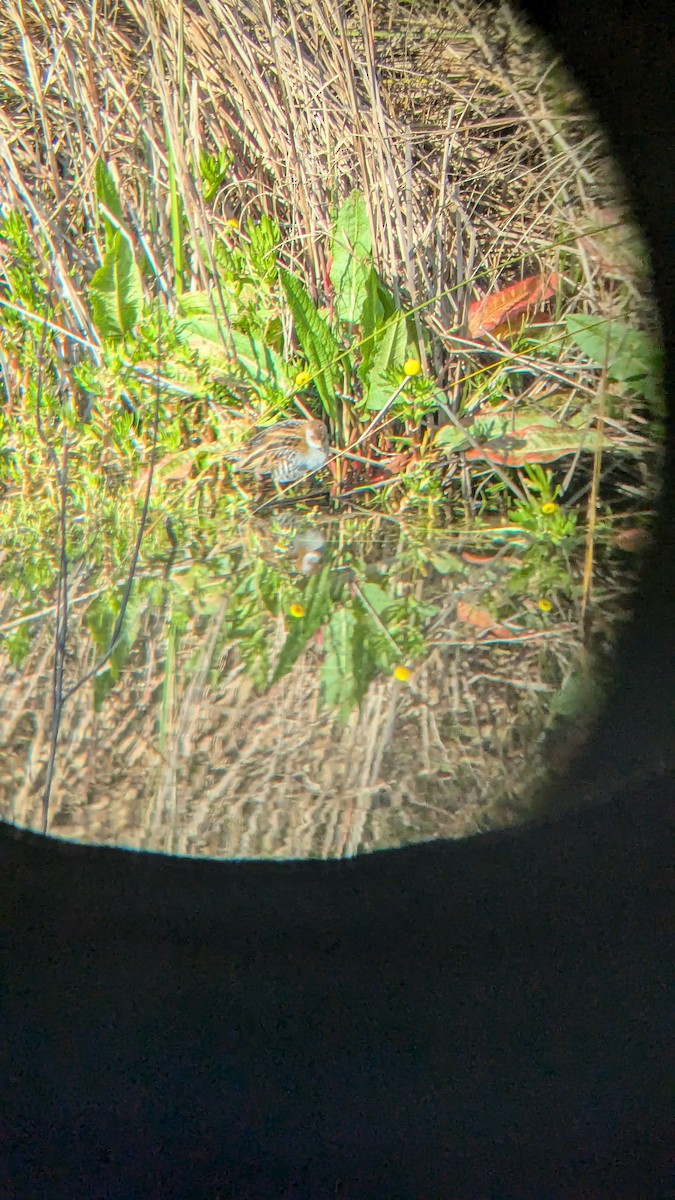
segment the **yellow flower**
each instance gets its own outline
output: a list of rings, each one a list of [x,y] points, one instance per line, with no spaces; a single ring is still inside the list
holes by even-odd
[[[554,502],[550,501],[543,504],[541,510],[544,515],[550,515],[558,511],[558,505]]]
[[[304,389],[311,381],[312,376],[310,372],[306,370],[302,370],[297,375],[294,382],[294,386],[299,390]]]
[[[538,606],[539,610],[543,613],[548,613],[552,611],[553,606],[551,601],[547,599],[543,598],[538,601]]]
[[[289,611],[291,616],[298,619],[304,617],[305,613],[305,609],[301,604],[297,603],[293,603],[290,607]]]
[[[236,218],[231,218],[226,221],[226,226],[235,229],[239,229],[239,222]]]
[[[403,368],[404,371],[407,376],[415,376],[421,371],[421,365],[420,361],[414,358],[410,358],[405,361]]]
[[[409,668],[403,665],[397,665],[393,671],[393,675],[396,680],[403,683],[408,682],[411,676],[411,672]]]

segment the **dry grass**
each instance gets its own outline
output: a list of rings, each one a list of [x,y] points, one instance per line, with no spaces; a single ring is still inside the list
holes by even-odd
[[[458,838],[523,816],[522,798],[542,760],[541,726],[553,692],[552,663],[564,674],[578,646],[576,633],[565,625],[516,641],[467,638],[467,629],[448,612],[440,617],[434,646],[408,686],[384,679],[372,685],[362,706],[342,727],[319,702],[319,655],[310,646],[292,674],[259,696],[232,646],[221,651],[220,684],[209,684],[213,649],[222,633],[227,601],[206,626],[187,631],[178,657],[168,661],[164,635],[150,616],[124,677],[98,713],[90,689],[81,689],[65,709],[61,726],[59,764],[50,799],[50,830],[77,840],[227,857],[332,857],[439,836]],[[47,621],[21,673],[6,669],[0,712],[0,809],[5,817],[27,827],[41,826],[42,790],[50,748],[52,629]],[[66,684],[76,682],[83,664],[96,660],[96,649],[84,639],[73,640]]]
[[[461,5],[389,6],[385,20],[375,7],[324,0],[273,7],[267,0],[184,5],[127,1],[113,5],[8,0],[0,16],[3,68],[0,144],[4,167],[0,204],[27,212],[36,238],[44,238],[45,273],[61,297],[64,325],[95,345],[98,339],[79,298],[78,284],[96,268],[102,247],[94,245],[93,169],[101,154],[119,178],[130,227],[157,264],[169,296],[173,295],[168,162],[171,154],[193,240],[209,244],[229,217],[264,211],[279,218],[284,234],[284,253],[321,292],[326,271],[326,240],[335,207],[355,185],[363,189],[369,208],[378,268],[415,308],[419,305],[442,340],[461,315],[466,281],[477,276],[486,284],[557,266],[560,243],[568,244],[597,220],[597,209],[617,200],[617,184],[595,127],[574,90],[531,35],[502,6],[496,16]],[[229,150],[235,159],[231,179],[208,212],[193,178],[201,151]],[[611,282],[586,247],[572,244],[583,271],[583,293],[588,304],[598,306]],[[194,256],[190,267],[198,276],[202,265]],[[440,348],[436,368],[444,370]]]

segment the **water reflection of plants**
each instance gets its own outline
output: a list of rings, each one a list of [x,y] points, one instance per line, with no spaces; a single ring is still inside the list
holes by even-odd
[[[203,670],[203,645],[209,644],[208,678],[214,688],[231,672],[243,669],[260,694],[275,686],[295,670],[316,674],[322,704],[343,721],[360,705],[373,681],[391,678],[415,684],[415,674],[435,648],[494,641],[505,643],[540,636],[552,623],[562,634],[574,609],[574,592],[566,564],[566,543],[574,533],[573,523],[563,521],[553,502],[539,498],[521,509],[519,526],[477,525],[472,532],[436,533],[418,524],[388,521],[381,528],[359,518],[306,520],[294,515],[272,521],[253,520],[237,532],[211,520],[201,531],[209,553],[201,552],[195,536],[192,557],[177,556],[159,565],[146,553],[131,590],[116,641],[123,600],[123,577],[116,584],[106,583],[104,555],[71,575],[69,634],[71,646],[68,688],[93,669],[94,704],[99,709],[149,637],[155,642],[155,654],[172,661],[188,652]],[[4,631],[5,648],[18,666],[31,648],[30,628],[40,626],[40,608],[31,620],[25,617],[9,621]],[[538,480],[546,497],[547,476]],[[217,633],[210,639],[216,613]]]

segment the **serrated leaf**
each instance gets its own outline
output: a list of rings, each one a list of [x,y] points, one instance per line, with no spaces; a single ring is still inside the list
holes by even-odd
[[[607,361],[607,372],[611,379],[625,383],[637,394],[653,402],[658,402],[661,397],[661,379],[663,364],[663,350],[650,334],[630,327],[620,321],[612,321],[584,314],[568,314],[565,319],[568,331],[574,342],[591,361],[601,368]]]
[[[281,649],[272,680],[273,684],[287,674],[310,640],[322,625],[332,605],[331,592],[331,569],[327,564],[320,573],[310,578],[303,592],[304,617],[300,618],[293,618],[285,641]]]
[[[94,273],[89,288],[89,296],[94,321],[103,338],[123,338],[140,319],[143,307],[143,297],[141,276],[128,239],[122,231],[118,230],[111,239],[110,248],[106,254],[103,265]]]
[[[375,348],[370,369],[366,397],[366,408],[370,411],[379,411],[387,402],[396,388],[391,381],[391,372],[397,369],[402,369],[406,356],[407,340],[407,328],[405,316],[402,311],[397,311],[386,323],[374,340]]]
[[[371,269],[372,253],[371,231],[365,201],[359,189],[354,189],[339,211],[331,247],[332,259],[330,278],[335,294],[335,305],[338,318],[345,323],[356,324],[360,316],[366,294],[366,279]]]
[[[341,356],[341,348],[324,320],[318,312],[303,284],[289,272],[282,268],[279,273],[294,321],[296,334],[308,361],[313,380],[327,414],[334,420],[337,416],[336,382],[338,377],[338,362]]]

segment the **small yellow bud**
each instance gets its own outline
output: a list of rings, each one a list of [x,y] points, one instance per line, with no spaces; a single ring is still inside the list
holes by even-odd
[[[293,603],[290,607],[289,611],[291,616],[297,619],[304,617],[305,613],[305,609],[301,604],[297,603]]]
[[[558,505],[554,502],[550,501],[543,504],[541,510],[544,515],[550,515],[558,511]]]
[[[543,613],[548,613],[552,611],[553,606],[551,601],[547,599],[543,598],[538,601],[538,606],[539,610]]]
[[[421,365],[420,361],[414,358],[410,358],[405,361],[403,368],[406,376],[416,376],[421,371]]]
[[[302,370],[297,375],[294,382],[294,386],[299,390],[304,389],[311,381],[311,373],[306,370]]]
[[[393,675],[396,680],[403,683],[408,682],[411,676],[411,672],[408,667],[401,665],[397,665],[393,671]]]

